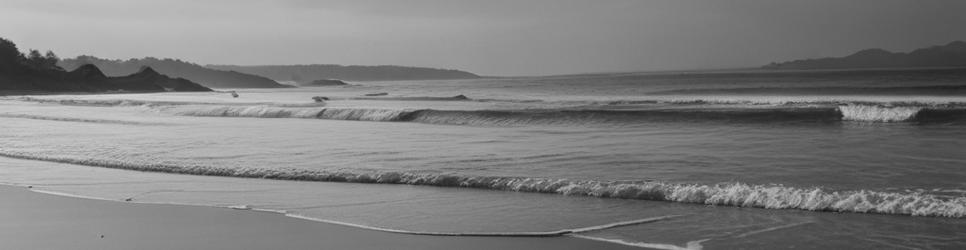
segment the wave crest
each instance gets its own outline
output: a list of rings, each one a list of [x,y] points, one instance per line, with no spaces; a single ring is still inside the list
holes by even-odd
[[[966,120],[966,107],[957,104],[929,105],[918,103],[907,103],[881,104],[857,102],[850,103],[798,104],[788,104],[750,107],[745,103],[720,106],[720,99],[710,106],[705,100],[686,100],[668,101],[672,106],[651,107],[646,109],[625,109],[609,107],[612,103],[601,106],[547,109],[487,110],[457,110],[370,108],[339,108],[325,107],[323,103],[297,104],[257,103],[226,103],[156,102],[125,100],[51,100],[25,97],[20,100],[66,105],[101,106],[134,106],[184,116],[242,117],[265,118],[300,118],[367,121],[411,122],[448,125],[501,126],[553,125],[568,126],[601,125],[632,126],[647,122],[690,122],[713,121],[738,122],[830,122],[843,121],[892,123],[897,122],[960,122]],[[642,105],[655,103],[653,100],[620,104]]]
[[[275,118],[315,118],[326,109],[323,108],[293,108],[266,106],[262,105],[256,106],[232,106],[190,105],[188,106],[167,106],[161,110],[184,116],[235,117]]]
[[[323,119],[344,120],[367,121],[400,121],[407,115],[411,114],[413,112],[400,109],[364,109],[342,108],[328,108],[319,114],[318,118]]]
[[[189,166],[148,163],[126,162],[108,159],[56,157],[45,155],[16,152],[0,149],[0,156],[15,158],[121,169],[184,174],[284,180],[398,184],[448,187],[459,187],[509,191],[645,200],[773,209],[797,209],[802,210],[888,214],[966,218],[966,197],[946,197],[916,192],[906,193],[859,190],[832,191],[819,188],[799,188],[780,185],[756,185],[740,183],[724,183],[711,185],[670,183],[653,181],[609,181],[487,176],[474,176],[428,173],[400,172],[335,172],[322,170],[292,169],[231,168],[196,165]]]

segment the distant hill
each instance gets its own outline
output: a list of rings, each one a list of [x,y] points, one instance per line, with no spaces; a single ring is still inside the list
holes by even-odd
[[[895,53],[881,49],[866,49],[844,57],[799,60],[770,64],[762,67],[766,69],[838,69],[861,68],[904,68],[927,67],[966,67],[966,42],[960,41],[955,41],[946,45],[936,46],[918,49],[908,53]]]
[[[206,67],[223,70],[230,70],[258,75],[281,81],[293,81],[303,85],[316,80],[329,79],[336,79],[348,81],[380,81],[403,80],[425,80],[448,79],[468,79],[477,78],[481,76],[468,72],[456,70],[397,66],[358,66],[324,65],[316,64],[314,65],[277,65],[255,66],[215,65],[207,65]]]
[[[216,88],[280,88],[289,86],[280,84],[270,79],[260,76],[230,71],[225,71],[206,68],[196,64],[184,61],[172,59],[160,59],[149,57],[140,59],[118,60],[103,59],[91,56],[79,56],[75,58],[62,60],[58,65],[69,70],[74,69],[85,64],[93,64],[102,70],[107,76],[118,76],[131,74],[146,66],[154,69],[163,74],[188,79],[206,86]]]
[[[210,89],[185,79],[168,77],[160,74],[147,66],[134,74],[121,77],[108,77],[94,65],[83,65],[72,71],[67,71],[57,65],[58,59],[53,53],[48,51],[46,56],[33,49],[28,55],[22,54],[13,42],[0,37],[0,91],[23,93],[68,92],[102,92],[115,91],[138,92],[191,91],[213,91]]]

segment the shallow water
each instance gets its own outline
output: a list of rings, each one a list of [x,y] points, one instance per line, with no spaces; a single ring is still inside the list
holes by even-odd
[[[52,191],[122,200],[229,206],[244,205],[327,220],[395,230],[444,233],[487,232],[546,232],[648,218],[662,218],[654,222],[582,233],[583,237],[654,247],[763,248],[794,246],[801,248],[869,247],[880,248],[954,248],[966,245],[962,235],[966,213],[965,97],[942,93],[966,79],[962,70],[936,72],[739,74],[662,75],[630,74],[448,81],[356,83],[350,86],[272,90],[238,90],[239,99],[224,93],[181,93],[7,97],[0,98],[0,155],[4,156],[2,182],[36,185]],[[748,95],[727,90],[764,87],[789,91],[767,95]],[[864,95],[862,88],[916,87],[913,95],[906,89],[872,91],[880,95]],[[153,174],[96,168],[90,166],[184,174],[188,175]],[[814,95],[814,88],[844,88],[832,95]],[[313,104],[311,96],[328,96],[331,101]],[[386,97],[363,97],[372,92],[389,92]],[[412,185],[347,184],[331,182],[406,184]],[[248,178],[198,177],[193,174]],[[695,89],[713,90],[688,95]],[[461,94],[471,99],[447,98]]]

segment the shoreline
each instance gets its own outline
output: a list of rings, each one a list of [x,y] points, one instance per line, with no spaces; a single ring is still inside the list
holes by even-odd
[[[0,196],[6,201],[0,204],[0,220],[5,221],[0,232],[0,245],[12,249],[610,249],[640,249],[635,247],[574,237],[516,237],[436,236],[414,235],[375,231],[331,223],[307,220],[268,211],[170,204],[128,203],[91,197],[63,196],[19,186],[0,185]]]

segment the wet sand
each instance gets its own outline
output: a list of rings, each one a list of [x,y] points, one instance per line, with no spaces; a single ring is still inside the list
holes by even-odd
[[[5,249],[263,249],[638,249],[621,245],[569,237],[534,238],[520,237],[448,237],[407,235],[373,231],[288,217],[276,213],[209,207],[129,203],[68,197],[32,192],[22,187],[0,186],[0,236],[0,248]]]

